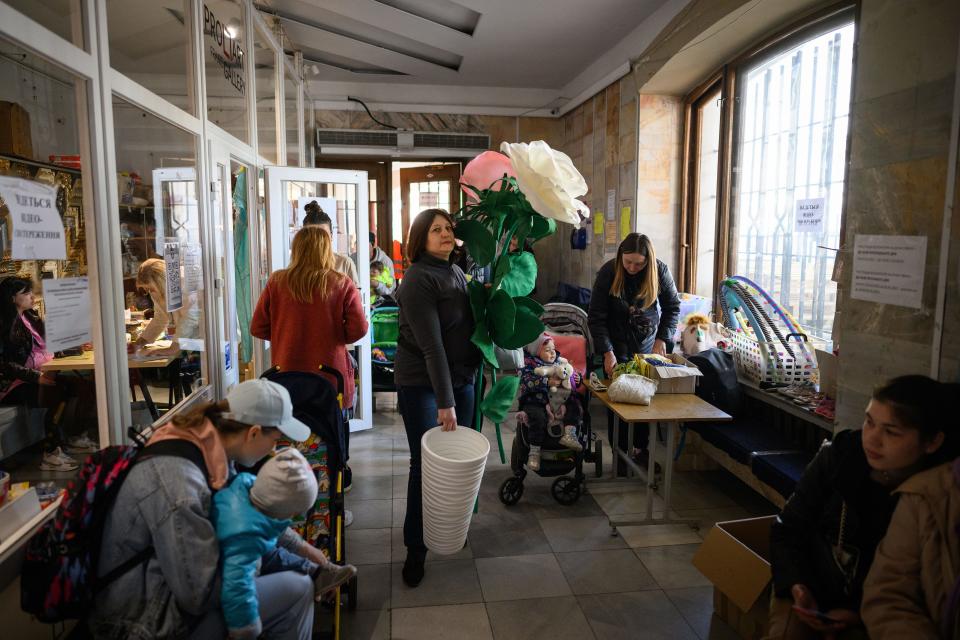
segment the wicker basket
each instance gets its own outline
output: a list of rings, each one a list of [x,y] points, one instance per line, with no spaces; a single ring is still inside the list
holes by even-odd
[[[818,367],[812,347],[806,345],[806,336],[791,334],[786,337],[788,342],[795,342],[797,346],[792,348],[794,356],[790,354],[781,342],[769,342],[757,341],[744,333],[724,327],[724,335],[734,346],[734,358],[738,371],[743,378],[757,385],[764,383],[795,384],[815,384],[818,380]]]

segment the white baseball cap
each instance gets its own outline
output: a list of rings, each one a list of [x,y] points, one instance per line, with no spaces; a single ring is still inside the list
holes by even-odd
[[[222,415],[226,418],[245,424],[277,428],[287,437],[294,441],[299,442],[307,440],[311,434],[310,428],[292,415],[293,407],[289,392],[283,386],[265,379],[254,379],[235,385],[226,396],[231,411]]]

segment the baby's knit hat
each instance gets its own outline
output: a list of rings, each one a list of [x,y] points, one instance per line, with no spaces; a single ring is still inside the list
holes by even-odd
[[[276,519],[287,519],[298,513],[305,512],[316,500],[318,489],[317,480],[311,468],[301,453],[294,448],[284,448],[262,466],[250,491],[251,503],[263,514]]]
[[[526,349],[529,354],[533,356],[538,357],[543,344],[548,340],[553,340],[554,337],[543,331],[537,338],[526,346]]]

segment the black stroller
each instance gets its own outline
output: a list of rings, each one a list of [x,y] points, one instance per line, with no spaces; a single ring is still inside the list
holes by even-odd
[[[294,416],[309,426],[313,434],[305,443],[290,443],[304,455],[315,471],[320,489],[316,503],[302,518],[295,518],[293,525],[308,543],[324,550],[332,561],[341,564],[345,561],[346,549],[344,518],[345,511],[343,489],[345,461],[345,427],[342,410],[344,387],[343,375],[334,368],[320,365],[320,372],[336,379],[336,390],[327,377],[318,373],[280,371],[275,366],[261,376],[284,387],[290,392]],[[345,597],[348,610],[355,610],[357,606],[357,576],[335,592],[333,626],[330,637],[338,639],[340,631],[340,608]]]
[[[559,444],[560,434],[548,432],[541,447],[541,463],[537,475],[544,477],[556,477],[551,488],[551,493],[557,502],[564,505],[573,505],[582,494],[585,477],[583,470],[583,462],[594,463],[596,477],[602,477],[602,456],[601,443],[593,435],[589,410],[589,388],[582,383],[576,390],[583,408],[582,421],[578,427],[579,439],[584,451],[577,453]],[[550,303],[545,306],[541,319],[554,339],[558,349],[586,381],[593,358],[593,346],[587,322],[587,313],[578,307],[563,303]],[[499,498],[506,505],[514,505],[520,500],[524,489],[523,482],[527,474],[526,463],[530,450],[527,425],[518,425],[511,451],[511,468],[514,475],[504,481],[499,490]]]

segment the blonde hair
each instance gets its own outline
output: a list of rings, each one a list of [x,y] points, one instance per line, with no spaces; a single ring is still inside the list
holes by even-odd
[[[302,303],[313,303],[315,293],[318,300],[323,300],[328,295],[328,286],[344,277],[334,270],[334,259],[331,236],[325,228],[318,226],[307,226],[298,231],[293,240],[290,264],[287,269],[277,272],[276,276],[287,288],[295,300]]]
[[[640,287],[634,299],[643,301],[643,309],[647,309],[655,303],[659,294],[659,278],[656,255],[652,242],[647,236],[637,233],[630,233],[620,244],[617,252],[614,278],[610,293],[618,297],[623,297],[627,273],[623,266],[623,255],[628,254],[640,254],[646,258],[646,264],[641,272],[642,278]]]
[[[152,286],[156,289],[158,298],[151,294],[155,306],[159,305],[164,312],[166,309],[166,269],[164,259],[152,258],[146,260],[140,265],[136,279],[136,287]]]

